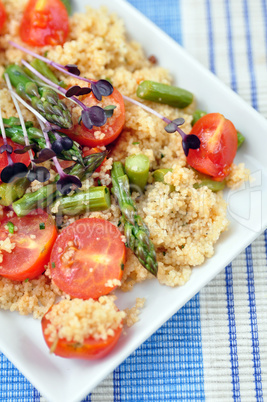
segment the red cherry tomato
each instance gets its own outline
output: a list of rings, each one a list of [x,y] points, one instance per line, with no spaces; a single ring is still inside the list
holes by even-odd
[[[0,32],[1,32],[6,20],[6,13],[5,8],[2,2],[0,0]]]
[[[69,20],[66,8],[60,0],[30,0],[27,5],[20,26],[20,36],[22,41],[32,46],[38,46],[40,47],[48,45],[63,45],[67,38],[69,31]]]
[[[87,150],[83,152],[83,158],[84,158],[92,154],[99,153],[102,151],[99,148],[95,147],[96,148],[92,148]],[[106,160],[106,157],[101,164],[96,170],[96,172],[99,172],[101,169],[101,167]]]
[[[25,164],[27,167],[30,163],[30,158],[28,152],[24,154],[15,154],[14,151],[11,155],[11,159],[12,159],[14,163],[20,162]],[[6,152],[2,152],[4,153],[0,154],[0,175],[2,171],[8,164],[8,160]],[[7,138],[7,143],[13,147],[13,150],[18,149],[23,149],[23,146],[18,144],[15,144],[12,140],[8,139]],[[3,140],[0,136],[0,147],[4,144]],[[0,181],[1,183],[1,178]]]
[[[200,148],[196,150],[190,149],[187,159],[187,163],[199,172],[212,176],[216,180],[221,181],[230,173],[230,167],[233,162],[237,149],[237,132],[232,122],[228,120],[222,115],[218,113],[212,113],[204,116],[197,121],[193,127],[190,134],[195,134],[200,139],[201,143]]]
[[[3,261],[0,265],[0,275],[15,281],[22,281],[26,279],[32,279],[43,273],[45,264],[48,264],[51,250],[57,236],[57,230],[53,218],[44,211],[37,211],[23,217],[4,218],[0,223],[0,240],[4,241],[8,237],[9,232],[5,225],[9,222],[12,222],[17,229],[10,237],[10,241],[15,244],[15,246],[11,253],[2,250]]]
[[[115,105],[117,109],[115,109],[112,117],[108,118],[106,124],[101,127],[94,127],[89,131],[81,122],[81,125],[76,125],[69,131],[61,130],[67,133],[67,135],[75,141],[82,145],[90,147],[95,147],[100,146],[107,145],[114,141],[118,137],[122,130],[125,122],[125,110],[124,101],[122,96],[118,90],[114,89],[113,93],[109,96],[103,97],[101,103],[96,99],[92,93],[85,97],[84,96],[83,102],[86,106],[90,107],[96,105],[103,107],[110,105]],[[104,134],[103,138],[95,137],[94,133],[99,132]]]
[[[58,237],[54,245],[51,255],[50,262],[52,279],[59,288],[74,298],[88,299],[91,298],[96,299],[111,292],[117,285],[111,281],[121,279],[123,265],[125,261],[125,246],[121,239],[121,234],[117,227],[104,219],[92,218],[85,218],[76,221],[64,229]]]
[[[118,341],[120,337],[122,331],[122,327],[118,327],[114,332],[114,336],[110,336],[105,340],[101,339],[97,340],[91,337],[85,339],[82,345],[67,340],[63,338],[58,340],[55,350],[53,352],[55,355],[66,358],[71,358],[84,359],[88,360],[97,359],[101,358],[105,356],[114,348]],[[49,341],[48,337],[45,333],[45,329],[50,322],[46,317],[48,313],[42,318],[42,330],[45,341],[50,350],[52,346],[52,341]]]

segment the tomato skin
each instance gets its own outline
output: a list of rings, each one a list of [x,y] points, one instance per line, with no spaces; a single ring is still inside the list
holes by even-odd
[[[32,46],[42,47],[48,45],[55,46],[64,44],[67,38],[69,31],[69,20],[66,8],[60,0],[30,0],[27,5],[20,26],[20,36],[22,41]]]
[[[64,339],[59,339],[56,347],[53,353],[58,356],[66,358],[74,358],[88,360],[92,360],[101,358],[105,356],[114,348],[118,341],[120,337],[122,331],[122,327],[118,327],[114,332],[114,336],[110,336],[105,340],[90,338],[85,339],[83,345],[78,346],[75,342],[71,342]],[[50,321],[46,317],[47,313],[42,319],[42,330],[45,341],[49,349],[51,349],[52,343],[48,338],[49,337],[45,334],[45,330]]]
[[[125,262],[125,246],[121,239],[121,234],[117,227],[104,219],[92,218],[83,218],[75,222],[64,229],[58,237],[53,247],[50,259],[51,273],[52,279],[59,288],[68,294],[73,298],[87,299],[91,298],[96,299],[111,292],[117,285],[105,286],[109,280],[117,279],[120,280],[122,276],[122,266]],[[66,261],[66,255],[71,257]]]
[[[62,130],[73,140],[77,142],[82,145],[94,148],[95,147],[100,146],[107,145],[114,141],[120,134],[123,128],[125,121],[125,110],[124,101],[122,96],[119,91],[114,88],[113,92],[110,96],[104,97],[102,103],[97,100],[92,93],[84,97],[83,102],[86,106],[90,107],[96,105],[101,106],[104,101],[104,106],[110,105],[114,105],[118,108],[115,109],[112,117],[107,119],[107,121],[105,125],[101,127],[94,127],[89,131],[83,124],[83,123],[75,125],[70,131]],[[102,139],[95,138],[94,133],[100,131],[105,134],[105,137]]]
[[[45,265],[49,263],[50,254],[57,235],[57,231],[53,218],[44,211],[39,210],[20,218],[16,216],[12,218],[5,217],[0,223],[0,240],[5,240],[8,236],[9,233],[5,226],[8,222],[12,222],[18,229],[10,238],[11,243],[15,243],[16,245],[13,251],[9,253],[2,251],[3,261],[0,266],[0,275],[15,281],[22,281],[26,279],[33,279],[43,273]],[[45,224],[45,229],[41,230],[39,226],[41,222]],[[31,238],[31,234],[37,237],[35,239]]]
[[[237,151],[237,132],[232,122],[219,113],[211,113],[204,116],[197,121],[193,127],[190,134],[195,134],[200,139],[201,143],[200,148],[196,150],[190,149],[187,159],[187,163],[192,167],[198,171],[213,177],[214,180],[222,181],[230,172],[230,167],[233,161]]]
[[[24,165],[29,166],[30,162],[30,158],[28,152],[24,154],[15,154],[14,151],[11,155],[11,159],[12,159],[14,163],[20,162],[26,164]],[[8,164],[8,160],[6,152],[3,152],[0,156],[0,175],[2,171]],[[11,139],[7,138],[7,143],[13,147],[13,150],[18,149],[22,149],[25,147],[24,146],[14,143]],[[0,147],[4,144],[3,139],[4,138],[0,137]],[[1,180],[0,178],[0,182],[1,184]]]
[[[4,25],[6,21],[6,13],[5,8],[2,2],[0,0],[0,32],[1,32]]]

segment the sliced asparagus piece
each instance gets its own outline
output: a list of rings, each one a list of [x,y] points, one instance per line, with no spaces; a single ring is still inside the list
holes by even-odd
[[[219,181],[215,181],[211,179],[204,179],[200,183],[196,183],[192,186],[196,189],[200,188],[204,186],[208,187],[211,191],[216,192],[220,191],[224,189],[226,184],[225,180],[220,182]]]
[[[156,182],[161,182],[165,184],[169,185],[170,191],[171,192],[175,191],[175,186],[167,183],[164,181],[164,177],[168,172],[172,172],[172,169],[162,168],[161,169],[157,169],[157,170],[153,172],[153,177]]]
[[[207,114],[205,111],[198,109],[197,108],[193,114],[192,125],[193,126],[199,119]]]
[[[30,181],[25,177],[19,179],[14,182],[10,183],[1,183],[0,186],[0,205],[4,206],[8,206],[12,204],[13,202],[22,197],[25,193],[25,192],[30,185]]]
[[[12,204],[13,209],[18,216],[25,216],[30,212],[38,208],[44,209],[62,195],[57,191],[56,186],[56,181],[60,178],[56,175],[55,182],[47,185],[32,193],[26,194],[20,199]],[[73,167],[65,170],[66,173],[77,176],[82,180],[84,180],[92,175],[92,174],[101,164],[105,158],[107,154],[106,152],[103,152],[90,155],[84,159],[85,167],[79,164],[74,165]]]
[[[237,130],[238,145],[238,150],[244,142],[245,141],[245,137],[238,131]]]
[[[85,191],[80,191],[75,194],[71,196],[67,196],[61,197],[50,205],[50,211],[53,213],[65,215],[72,216],[78,215],[90,211],[90,212],[97,211],[102,211],[110,208],[110,194],[109,189],[105,186],[100,186],[96,187],[92,187]]]
[[[129,179],[131,185],[133,185],[133,190],[141,192],[143,192],[148,180],[150,164],[149,159],[146,155],[142,154],[137,154],[139,155],[131,155],[125,159],[125,171]]]
[[[158,103],[165,104],[175,107],[180,108],[184,108],[188,106],[192,103],[193,99],[193,94],[186,90],[173,86],[152,81],[146,80],[139,84],[137,91],[137,96],[142,99],[153,101]]]

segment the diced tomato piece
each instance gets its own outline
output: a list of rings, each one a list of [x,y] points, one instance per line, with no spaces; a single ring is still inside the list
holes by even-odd
[[[15,281],[22,281],[26,279],[32,279],[38,276],[44,272],[45,266],[49,261],[51,250],[57,236],[57,230],[53,218],[44,211],[35,211],[28,215],[23,217],[4,218],[0,223],[0,240],[4,241],[9,235],[9,231],[6,226],[8,222],[12,223],[16,229],[13,234],[9,237],[12,245],[16,244],[11,253],[2,250],[2,254],[3,260],[0,265],[0,275]]]
[[[50,262],[52,279],[59,288],[71,296],[83,299],[87,299],[91,298],[96,299],[111,292],[117,285],[122,276],[122,271],[125,261],[125,246],[121,239],[121,234],[117,227],[104,219],[92,218],[85,218],[76,221],[64,229],[58,237],[54,245],[51,255]]]
[[[222,181],[229,173],[231,164],[232,164],[237,151],[237,132],[232,122],[219,113],[212,113],[204,116],[197,121],[193,127],[190,134],[195,134],[200,139],[201,143],[200,148],[195,150],[190,149],[187,159],[187,163],[199,172],[212,176],[214,180]]]
[[[123,128],[125,121],[125,110],[124,101],[122,96],[118,90],[114,89],[112,95],[105,97],[103,97],[101,103],[96,99],[92,93],[91,93],[83,98],[83,102],[86,106],[90,107],[95,105],[103,107],[107,106],[112,105],[116,106],[112,117],[108,118],[106,124],[101,127],[94,127],[90,130],[85,127],[83,123],[75,125],[71,130],[61,130],[64,132],[71,138],[75,141],[82,145],[90,147],[96,147],[110,144],[112,142],[119,136]],[[100,135],[94,136],[97,131]],[[101,136],[102,132],[103,136]]]
[[[0,0],[0,32],[1,32],[4,25],[6,21],[6,13],[5,8],[2,2]]]

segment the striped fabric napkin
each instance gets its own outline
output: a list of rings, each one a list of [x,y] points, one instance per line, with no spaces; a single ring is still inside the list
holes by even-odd
[[[191,300],[146,342],[137,350],[87,397],[86,401],[111,402],[116,401],[212,401],[267,401],[267,232],[264,233],[207,286]],[[130,0],[130,2],[188,50],[195,57],[262,114],[267,118],[267,0]],[[16,402],[45,401],[38,392],[2,354],[0,360],[0,401]]]

